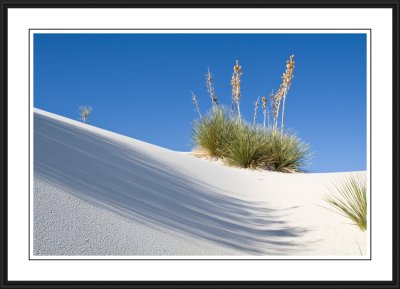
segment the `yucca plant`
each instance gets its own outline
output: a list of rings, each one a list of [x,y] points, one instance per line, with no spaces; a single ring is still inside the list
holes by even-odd
[[[89,115],[91,113],[92,109],[90,106],[80,106],[79,108],[79,112],[82,120],[83,120],[84,123],[86,123]]]
[[[352,221],[356,225],[358,226],[361,231],[365,231],[367,228],[367,209],[366,178],[361,175],[356,176],[351,176],[345,179],[343,183],[339,184],[335,183],[333,185],[330,189],[331,194],[325,196],[325,200],[334,210]]]
[[[200,112],[196,96],[192,92],[192,101],[200,117],[194,124],[194,130],[193,139],[196,145],[196,153],[200,156],[207,156],[215,158],[223,158],[226,163],[245,168],[260,168],[282,172],[302,172],[310,156],[309,146],[293,134],[283,130],[284,122],[284,102],[293,77],[294,61],[295,56],[291,55],[282,78],[283,80],[277,92],[270,95],[270,102],[265,96],[261,97],[264,118],[263,126],[257,126],[257,113],[260,102],[260,96],[254,104],[253,123],[247,123],[241,115],[240,109],[242,68],[237,59],[234,67],[231,81],[232,91],[232,100],[229,118],[226,108],[218,105],[213,84],[213,78],[210,70],[206,75],[206,86],[212,101],[212,108],[203,118]],[[283,98],[281,130],[277,130],[280,107]],[[269,112],[272,112],[271,126]],[[237,118],[234,111],[236,107]]]

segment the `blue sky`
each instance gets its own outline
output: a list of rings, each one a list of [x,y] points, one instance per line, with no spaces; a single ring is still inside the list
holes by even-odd
[[[205,87],[205,75],[208,66],[214,75],[214,84],[219,103],[230,105],[231,97],[230,79],[236,58],[243,68],[241,110],[243,116],[250,121],[253,116],[254,102],[258,96],[269,95],[272,89],[276,90],[279,86],[286,61],[291,54],[295,55],[294,79],[285,104],[285,127],[289,128],[310,145],[314,155],[308,170],[312,172],[322,172],[366,170],[366,34],[34,34],[34,106],[72,119],[79,119],[78,108],[82,105],[89,105],[94,108],[88,122],[93,125],[157,145],[179,151],[189,151],[194,146],[191,139],[193,122],[197,116],[191,101],[191,90],[196,94],[203,113],[211,107],[211,101]]]

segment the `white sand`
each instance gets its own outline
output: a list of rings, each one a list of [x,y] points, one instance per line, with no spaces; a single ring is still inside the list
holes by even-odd
[[[104,256],[122,255],[127,256],[221,256],[249,255],[268,256],[360,256],[360,250],[365,254],[368,233],[362,232],[348,220],[340,215],[324,208],[323,196],[328,192],[327,186],[352,174],[366,174],[362,172],[314,174],[288,174],[248,170],[224,166],[219,162],[200,159],[185,153],[175,152],[43,111],[35,108],[34,117],[34,229],[33,255]]]

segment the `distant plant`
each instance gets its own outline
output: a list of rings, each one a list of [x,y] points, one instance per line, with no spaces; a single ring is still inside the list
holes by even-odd
[[[81,118],[85,124],[87,121],[88,117],[90,114],[92,110],[93,109],[89,106],[80,106],[79,109],[79,111]]]
[[[343,183],[339,184],[333,184],[333,188],[330,188],[331,194],[325,196],[325,201],[334,208],[334,210],[352,221],[356,225],[358,226],[361,231],[365,231],[367,228],[367,209],[366,178],[361,175],[356,176],[352,176],[345,179]]]

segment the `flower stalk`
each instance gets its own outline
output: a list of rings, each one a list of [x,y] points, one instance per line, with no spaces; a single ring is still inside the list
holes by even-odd
[[[233,69],[233,73],[231,81],[232,91],[232,98],[235,103],[236,103],[239,121],[241,122],[240,104],[241,92],[241,84],[242,68],[239,64],[238,60],[236,60],[236,64]]]
[[[271,97],[271,103],[273,111],[273,118],[274,122],[273,126],[273,130],[276,131],[278,124],[279,112],[281,100],[283,96],[284,88],[282,84],[281,84],[276,94],[272,94]]]
[[[267,112],[267,99],[264,95],[262,98],[262,108],[264,117],[263,124],[264,128],[266,128],[266,124]],[[268,126],[269,124],[269,115],[268,117]]]
[[[213,107],[218,105],[217,100],[217,96],[216,96],[214,87],[213,82],[213,77],[212,72],[211,74],[209,67],[206,76],[206,86],[210,96],[212,103]]]
[[[294,74],[293,75],[294,69],[294,55],[292,54],[286,64],[286,70],[282,77],[284,90],[283,91],[283,95],[282,114],[281,129],[283,132],[284,126],[284,119],[285,105],[286,97],[290,88]]]
[[[253,122],[253,126],[254,128],[256,124],[257,112],[259,105],[259,101],[260,97],[258,97],[256,102],[253,104],[255,105],[254,112]],[[265,124],[264,125],[265,127]]]
[[[192,90],[192,101],[194,106],[196,110],[199,115],[200,119],[202,119],[202,117],[199,107],[198,102],[196,96],[193,92]]]

